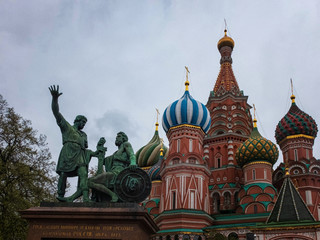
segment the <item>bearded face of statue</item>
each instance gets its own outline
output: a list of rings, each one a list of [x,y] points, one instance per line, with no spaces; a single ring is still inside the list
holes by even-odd
[[[119,134],[118,133],[115,141],[115,145],[118,146],[119,146],[123,143],[123,139],[122,135]]]

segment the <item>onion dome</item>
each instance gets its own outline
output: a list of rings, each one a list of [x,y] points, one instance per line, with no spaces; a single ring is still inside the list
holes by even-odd
[[[186,124],[195,126],[199,126],[206,134],[209,129],[211,124],[210,114],[208,110],[205,105],[199,102],[192,97],[189,92],[188,88],[189,84],[188,79],[185,83],[186,89],[184,95],[178,100],[169,105],[164,111],[162,124],[165,132],[168,132],[170,128]]]
[[[159,161],[153,166],[148,170],[147,174],[150,176],[152,182],[153,181],[161,181],[160,171],[160,167],[163,159],[164,157],[164,150],[161,146],[160,152]]]
[[[318,130],[317,125],[315,121],[311,116],[299,109],[295,102],[295,96],[293,95],[291,96],[292,104],[288,112],[279,122],[276,128],[275,132],[275,136],[277,143],[279,143],[287,137],[290,136],[303,134],[301,135],[306,135],[314,139],[317,135]]]
[[[236,159],[239,166],[242,167],[247,164],[252,162],[261,161],[267,162],[273,165],[277,160],[279,155],[279,153],[278,149],[275,144],[265,138],[261,136],[257,128],[256,119],[254,119],[254,127],[252,132],[250,136],[237,150],[236,155]]]
[[[225,28],[224,32],[225,32],[224,38],[223,36],[219,41],[217,45],[219,52],[221,48],[225,46],[228,46],[232,48],[232,50],[235,44],[234,41],[231,37],[227,36],[227,31]]]
[[[160,167],[164,156],[164,150],[162,141],[161,140],[161,145],[159,157],[159,161],[149,169],[147,173],[148,173],[148,174],[151,179],[151,181],[161,181],[160,171]]]
[[[150,177],[151,181],[161,181],[160,170],[160,164],[157,164],[155,165],[149,169],[147,173]]]
[[[153,137],[152,138],[146,145],[139,149],[136,153],[136,157],[137,165],[140,167],[149,167],[155,165],[159,160],[160,151],[161,147],[161,140],[159,136],[158,127],[159,125],[157,121],[156,126],[156,130]],[[163,147],[165,155],[167,152],[167,147]]]

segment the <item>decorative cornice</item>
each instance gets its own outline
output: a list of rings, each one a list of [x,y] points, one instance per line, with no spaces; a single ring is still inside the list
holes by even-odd
[[[201,127],[188,124],[180,124],[182,125],[175,126],[170,128],[170,130],[179,128],[184,127],[188,127],[192,128],[201,129],[203,131],[201,128]]]
[[[243,168],[244,168],[250,165],[259,164],[265,164],[271,166],[272,166],[272,164],[266,161],[253,161],[255,162],[251,162],[243,166]]]
[[[298,135],[293,135],[285,137],[284,139],[279,142],[279,145],[281,145],[285,140],[298,138],[302,137],[303,138],[313,139],[311,140],[315,139],[315,137],[303,134],[296,134]]]

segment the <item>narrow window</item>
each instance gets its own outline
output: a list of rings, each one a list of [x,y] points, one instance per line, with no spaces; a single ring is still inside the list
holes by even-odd
[[[177,152],[180,152],[180,139],[178,139],[177,142]]]
[[[309,159],[309,151],[310,150],[306,149],[306,159],[310,160]]]
[[[193,148],[193,140],[191,139],[189,139],[189,152],[192,152]]]
[[[254,212],[256,215],[257,211],[257,205],[254,205]]]
[[[306,201],[307,205],[312,205],[312,194],[310,190],[307,190],[306,193]]]
[[[264,169],[264,179],[267,179],[267,171],[268,170]]]
[[[172,191],[172,209],[176,209],[176,192],[174,191]]]
[[[297,149],[294,149],[294,157],[295,161],[298,161],[298,153]]]
[[[252,179],[255,180],[256,178],[256,172],[254,168],[252,171]]]
[[[195,193],[196,192],[192,191],[190,193],[190,208],[193,209],[195,208]]]
[[[221,159],[219,158],[217,158],[217,168],[220,168],[221,166]]]

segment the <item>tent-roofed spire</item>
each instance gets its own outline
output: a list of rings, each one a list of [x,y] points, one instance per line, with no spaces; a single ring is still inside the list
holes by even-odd
[[[286,175],[277,200],[269,217],[267,220],[267,224],[271,223],[290,222],[296,222],[307,221],[314,222],[315,220],[313,216],[310,212],[299,193],[292,182],[290,176]]]
[[[241,93],[237,82],[232,69],[232,60],[231,56],[234,45],[234,42],[232,38],[227,35],[227,31],[225,28],[225,36],[220,39],[218,43],[218,48],[221,55],[220,65],[221,63],[220,71],[213,90],[215,96],[221,96],[227,93],[231,93],[234,95],[239,96],[240,94]]]

